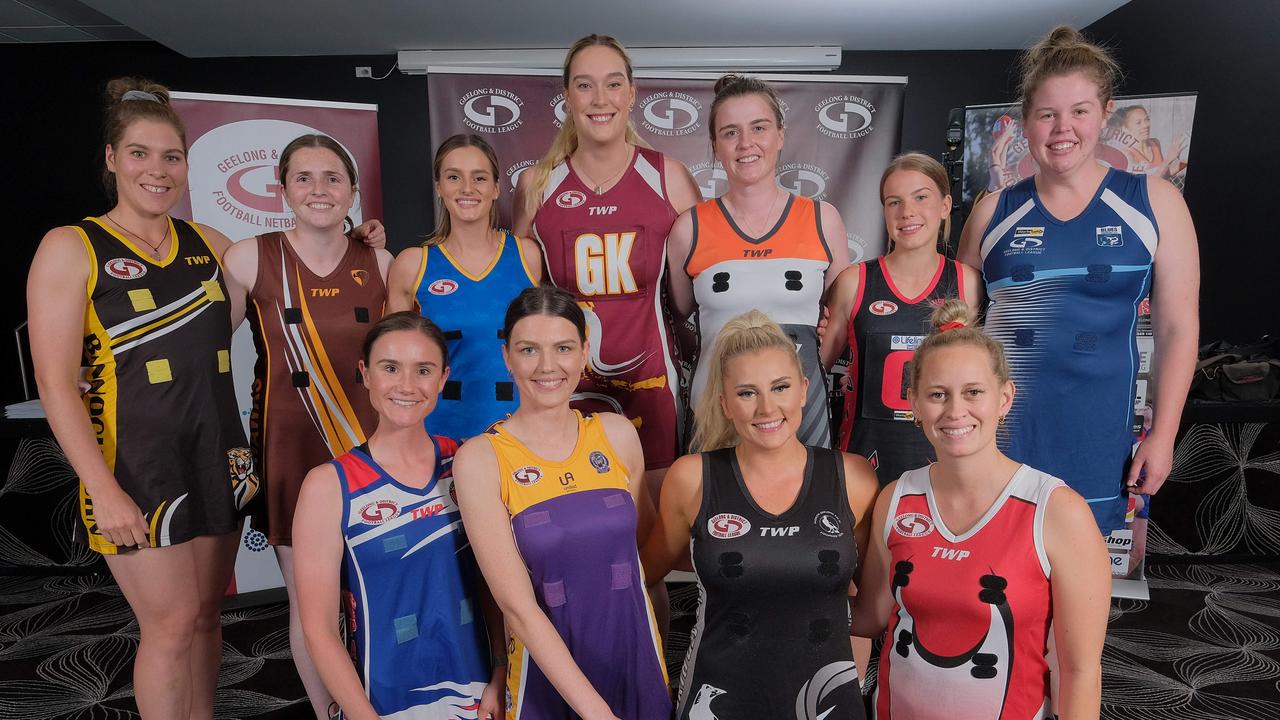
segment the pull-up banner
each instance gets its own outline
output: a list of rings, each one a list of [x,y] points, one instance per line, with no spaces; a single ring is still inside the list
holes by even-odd
[[[841,213],[846,225],[850,255],[853,262],[882,254],[885,237],[878,192],[880,175],[899,148],[902,110],[907,79],[900,76],[760,75],[770,82],[784,103],[785,141],[778,167],[778,183],[787,190],[830,203]],[[564,89],[559,71],[430,68],[428,75],[431,141],[435,146],[456,133],[474,133],[486,138],[498,153],[505,191],[500,202],[501,222],[509,224],[516,179],[544,155],[566,116]],[[719,196],[728,188],[724,171],[713,158],[708,125],[716,75],[701,73],[636,74],[636,102],[631,118],[640,136],[651,146],[683,162],[691,170],[705,200]]]
[[[290,141],[305,134],[323,134],[332,137],[349,152],[356,166],[359,188],[350,216],[356,225],[364,218],[382,218],[382,198],[376,105],[288,99],[173,92],[171,103],[185,125],[189,149],[188,195],[174,209],[172,214],[213,227],[235,241],[294,227],[294,217],[284,198],[283,186],[278,175],[279,154]],[[263,533],[246,526],[242,535],[231,592],[244,592],[282,586],[283,581]],[[256,357],[247,323],[233,335],[232,368],[241,415],[246,427],[251,406],[250,391]]]

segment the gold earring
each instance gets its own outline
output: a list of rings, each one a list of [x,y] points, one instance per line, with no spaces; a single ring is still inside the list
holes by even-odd
[[[913,424],[918,428],[922,428],[922,422],[918,417],[914,417],[913,420]]]
[[[998,425],[1002,426],[1005,425],[1006,421],[1006,416],[1001,414],[998,418]]]

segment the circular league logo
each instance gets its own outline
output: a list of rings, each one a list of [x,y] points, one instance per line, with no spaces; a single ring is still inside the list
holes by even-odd
[[[458,102],[462,107],[464,123],[470,128],[478,132],[493,134],[511,132],[522,125],[522,112],[523,100],[512,92],[499,88],[478,88],[463,95]]]
[[[641,103],[642,125],[646,130],[656,135],[668,137],[678,137],[691,134],[700,128],[701,103],[691,95],[674,91],[665,91],[649,95]]]
[[[852,139],[862,137],[872,132],[873,114],[876,110],[872,104],[861,97],[850,95],[829,96],[815,107],[819,123],[816,128],[825,135],[837,139]]]
[[[720,539],[730,539],[739,537],[750,531],[751,525],[747,519],[739,515],[731,513],[719,513],[708,520],[708,533],[713,537]]]

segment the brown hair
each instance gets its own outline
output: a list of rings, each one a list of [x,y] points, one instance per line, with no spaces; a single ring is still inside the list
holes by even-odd
[[[475,134],[455,134],[444,141],[438,148],[434,156],[432,177],[435,182],[439,181],[445,157],[454,150],[466,147],[474,147],[482,152],[490,164],[494,183],[498,184],[499,162],[495,151],[487,141]],[[437,223],[435,231],[424,243],[428,245],[438,245],[444,243],[451,231],[451,221],[449,215],[438,196],[436,202]],[[498,227],[498,203],[496,198],[492,203],[489,215],[490,230]]]
[[[764,98],[772,111],[779,129],[784,128],[784,116],[780,100],[775,91],[769,83],[759,77],[729,73],[719,78],[714,85],[714,99],[712,103],[709,116],[708,129],[712,145],[715,144],[717,127],[715,120],[717,112],[722,103],[730,98],[752,94],[759,94]]]
[[[565,161],[578,147],[577,133],[572,116],[566,113],[566,117],[547,152],[533,169],[533,178],[524,201],[528,210],[532,213],[541,205],[542,197],[554,168]],[[589,47],[604,46],[613,50],[623,59],[628,84],[634,84],[632,63],[623,45],[611,35],[592,34],[581,38],[572,45],[566,54],[562,69],[562,81],[567,93],[570,81],[570,66],[576,54]],[[629,144],[648,148],[648,144],[640,138],[632,123],[628,119],[625,141]]]
[[[1121,73],[1118,64],[1105,48],[1088,42],[1081,33],[1069,26],[1063,25],[1057,27],[1022,55],[1020,66],[1021,78],[1019,89],[1024,124],[1031,110],[1030,104],[1037,90],[1049,78],[1079,72],[1085,73],[1097,86],[1099,101],[1104,112],[1107,104],[1112,98]]]
[[[941,199],[950,196],[950,179],[946,170],[939,161],[921,152],[908,152],[895,157],[883,172],[879,186],[879,195],[882,206],[884,202],[884,186],[890,176],[897,171],[915,171],[925,175],[935,184]],[[942,219],[939,239],[945,247],[950,235],[951,218],[949,213]],[[890,238],[889,252],[893,251],[893,242]]]
[[[976,326],[976,312],[962,300],[953,297],[935,309],[930,318],[931,332],[915,349],[910,368],[910,388],[918,388],[925,360],[931,353],[939,348],[960,345],[976,347],[986,351],[990,359],[992,370],[1002,385],[1010,380],[1008,363],[1002,344]]]
[[[694,431],[690,449],[699,453],[738,445],[740,439],[734,426],[725,413],[721,401],[725,371],[730,360],[740,355],[774,349],[782,350],[793,361],[799,377],[804,377],[794,341],[773,321],[761,311],[753,309],[728,321],[716,336],[712,353],[705,361],[709,363],[707,384],[695,410]]]
[[[537,315],[559,317],[568,321],[574,325],[580,341],[585,341],[587,336],[585,313],[571,294],[549,283],[526,288],[511,301],[505,314],[502,339],[507,344],[516,324],[524,318]]]
[[[366,335],[362,345],[362,356],[366,365],[370,362],[371,350],[376,341],[386,334],[399,331],[415,331],[426,337],[440,348],[444,368],[449,368],[449,356],[447,342],[442,331],[433,321],[424,317],[417,310],[407,310],[388,314],[373,325]]]
[[[278,169],[279,180],[282,185],[288,185],[288,169],[294,153],[303,148],[315,148],[328,150],[338,157],[347,172],[349,180],[354,190],[358,188],[358,178],[354,162],[344,147],[330,136],[319,134],[308,134],[299,137],[287,144],[280,154]],[[354,229],[355,223],[348,216],[344,221]]]
[[[184,155],[187,149],[185,129],[181,119],[171,106],[169,90],[164,86],[146,79],[134,77],[115,78],[108,82],[105,89],[104,145],[116,148],[128,127],[135,121],[144,119],[167,123],[173,127],[180,138]],[[118,201],[115,175],[104,164],[102,179],[105,191],[113,204]],[[132,92],[129,98],[124,97]]]

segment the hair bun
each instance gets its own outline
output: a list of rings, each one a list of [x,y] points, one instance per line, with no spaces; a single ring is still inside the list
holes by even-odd
[[[149,100],[149,98],[142,98],[130,97],[126,101],[125,94],[134,91],[148,94],[155,97],[157,102],[166,105],[170,104],[170,93],[168,87],[143,78],[133,77],[123,77],[114,79],[108,82],[105,91],[108,107],[124,102],[134,100]]]
[[[975,326],[976,315],[972,308],[964,301],[957,298],[950,298],[938,306],[930,316],[930,325],[935,333],[942,332],[960,327],[971,328]]]
[[[745,81],[748,77],[735,73],[729,73],[720,77],[713,86],[713,95],[718,95],[741,82]]]

